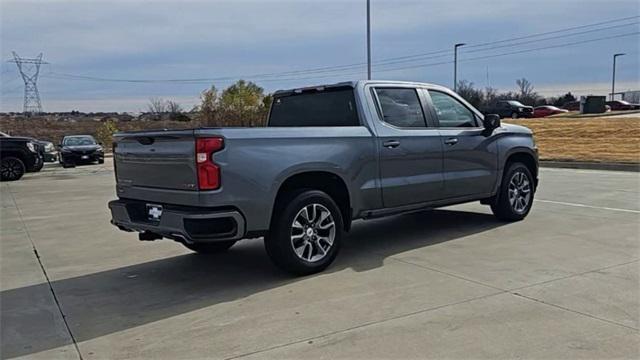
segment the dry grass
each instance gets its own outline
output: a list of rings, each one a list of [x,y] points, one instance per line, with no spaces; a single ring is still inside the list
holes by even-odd
[[[636,117],[619,118],[611,117],[596,117],[576,119],[562,118],[527,119],[515,120],[505,120],[505,122],[526,126],[533,131],[540,151],[540,158],[546,160],[568,160],[606,162],[625,162],[640,163],[640,115]]]

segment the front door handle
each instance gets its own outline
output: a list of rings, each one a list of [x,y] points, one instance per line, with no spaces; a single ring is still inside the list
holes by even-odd
[[[400,144],[400,142],[396,140],[388,140],[383,143],[383,146],[387,148],[395,148],[399,146]]]
[[[453,138],[448,138],[443,142],[446,144],[451,146],[457,144],[458,140],[458,138],[452,137]]]

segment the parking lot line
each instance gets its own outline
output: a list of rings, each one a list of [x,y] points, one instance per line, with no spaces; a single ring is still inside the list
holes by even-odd
[[[604,210],[623,212],[635,213],[640,214],[640,211],[636,210],[628,209],[616,208],[596,206],[588,205],[584,204],[564,202],[548,200],[539,199],[535,199],[536,202],[549,203],[560,205],[571,206],[575,207],[590,208]]]

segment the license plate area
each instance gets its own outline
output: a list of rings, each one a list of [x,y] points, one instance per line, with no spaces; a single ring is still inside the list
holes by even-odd
[[[163,211],[163,207],[162,205],[152,204],[146,204],[146,210],[147,218],[149,221],[158,222],[160,221]]]
[[[87,159],[90,157],[87,155],[82,155],[81,158],[82,159],[86,160]]]

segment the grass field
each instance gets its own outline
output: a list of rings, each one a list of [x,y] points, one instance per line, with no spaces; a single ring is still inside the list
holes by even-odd
[[[618,118],[614,117],[594,117],[577,119],[561,118],[524,119],[516,120],[506,119],[503,121],[525,126],[533,130],[540,153],[540,158],[544,160],[567,160],[607,162],[623,162],[640,163],[640,113],[637,117]]]

